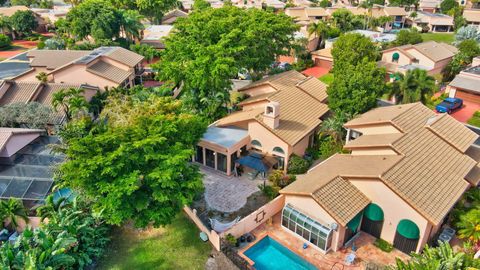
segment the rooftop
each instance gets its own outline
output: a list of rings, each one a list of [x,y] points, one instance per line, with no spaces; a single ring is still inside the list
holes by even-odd
[[[210,126],[204,134],[202,140],[210,142],[224,147],[229,148],[248,136],[248,132],[249,131],[233,127],[221,127]]]

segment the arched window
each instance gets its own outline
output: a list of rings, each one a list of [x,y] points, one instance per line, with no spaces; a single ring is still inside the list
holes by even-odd
[[[273,153],[274,152],[282,154],[285,154],[284,150],[280,147],[274,147],[273,149]]]
[[[251,143],[255,148],[261,148],[262,146],[262,144],[257,140],[252,140]]]

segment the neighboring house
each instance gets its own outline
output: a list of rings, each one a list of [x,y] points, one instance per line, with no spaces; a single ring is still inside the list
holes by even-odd
[[[270,163],[274,168],[282,169],[286,171],[289,158],[292,154],[303,156],[307,148],[313,144],[315,135],[318,130],[324,116],[328,113],[326,85],[314,77],[307,77],[294,70],[264,78],[238,90],[238,91],[250,97],[240,103],[242,110],[231,114],[213,123],[208,129],[198,144],[194,161],[223,172],[228,175],[232,174],[235,164],[235,160],[246,154],[248,150],[259,152],[269,157]]]
[[[162,17],[162,25],[173,25],[175,21],[179,18],[187,17],[188,15],[188,13],[182,11],[177,9],[174,10],[169,12]]]
[[[6,128],[0,127],[0,199],[17,198],[22,200],[24,204],[28,209],[32,209],[42,203],[50,192],[54,181],[52,167],[60,163],[64,160],[63,156],[52,152],[48,147],[48,145],[59,143],[58,138],[46,135],[44,130],[16,128]]]
[[[329,70],[330,71],[333,67],[333,57],[331,53],[332,48],[327,48],[323,49],[311,52],[312,58],[314,62],[315,66],[317,66],[325,68]]]
[[[420,2],[419,0],[419,5],[418,10],[421,11],[433,13],[435,13],[439,7],[441,2],[441,0],[421,0]]]
[[[473,25],[480,29],[480,9],[465,9],[463,12],[463,16],[466,21],[468,25]]]
[[[443,69],[451,60],[458,51],[458,49],[451,45],[444,43],[440,43],[433,41],[429,41],[413,45],[406,45],[384,50],[382,54],[382,60],[378,62],[379,66],[385,67],[388,73],[393,74],[397,72],[404,73],[408,70],[417,69],[422,69],[427,71],[429,75],[440,74]]]
[[[480,104],[480,57],[474,58],[470,67],[462,71],[451,81],[447,87],[446,92],[448,92],[450,97],[455,97],[460,98],[464,100],[474,102]]]
[[[0,81],[0,107],[10,104],[17,103],[23,103],[36,102],[52,108],[53,114],[48,124],[57,125],[62,124],[65,119],[65,115],[60,108],[56,113],[52,105],[53,94],[63,89],[74,88],[78,89],[80,88],[84,90],[84,95],[86,100],[89,101],[99,90],[98,88],[86,85],[63,84],[55,83],[26,82],[17,82],[9,80]]]
[[[330,18],[330,13],[328,13],[326,9],[319,7],[295,7],[291,8],[285,8],[285,14],[293,18],[295,22],[301,26],[307,26],[315,22],[322,21],[326,21],[329,16]]]
[[[347,33],[357,33],[369,38],[372,42],[377,43],[384,43],[391,42],[396,40],[397,34],[393,33],[384,33],[375,31],[365,30],[354,30]],[[339,38],[331,38],[333,39],[328,39],[325,43],[325,47],[328,48],[333,47],[334,42]]]
[[[50,9],[32,8],[31,10],[42,17],[48,25],[46,26],[53,25],[58,19],[62,18],[66,18],[66,14],[69,12],[70,8],[65,7],[61,8],[54,7],[54,9]]]
[[[256,8],[261,9],[264,7],[271,7],[278,11],[284,9],[287,4],[279,0],[234,0],[230,2],[235,6],[242,8]],[[182,6],[184,10],[188,12],[192,10],[194,1],[192,0],[181,0]],[[220,8],[224,6],[224,2],[220,0],[207,0],[213,8]]]
[[[393,29],[399,29],[404,28],[405,23],[407,15],[405,8],[401,7],[374,6],[371,10],[371,15],[375,18],[386,17],[390,17],[391,21],[386,23],[382,26],[379,27],[381,31],[389,31]]]
[[[376,108],[344,124],[349,136],[345,148],[351,154],[336,154],[309,170],[306,174],[297,176],[297,180],[280,191],[285,197],[285,204],[282,214],[282,228],[304,239],[306,243],[323,252],[337,251],[350,241],[360,231],[385,240],[404,253],[420,252],[430,239],[436,236],[449,212],[467,189],[478,184],[480,177],[480,168],[478,162],[479,149],[471,146],[479,136],[447,114],[436,115],[433,111],[420,103]],[[321,233],[310,234],[308,229],[297,226],[302,219],[290,219],[289,216],[299,216],[308,217],[321,226]]]
[[[438,13],[433,13],[422,11],[416,11],[417,15],[414,19],[410,17],[408,22],[411,26],[416,28],[421,31],[440,32],[451,32],[454,30],[453,27],[454,26],[453,17],[444,14]]]
[[[0,7],[0,15],[6,16],[9,17],[16,13],[14,12],[20,11],[24,11],[31,10],[31,9],[25,6],[13,6],[9,7]],[[37,22],[37,27],[34,31],[41,33],[46,31],[47,27],[47,26],[49,22],[44,19],[40,14],[32,10]]]
[[[146,44],[151,46],[157,49],[165,49],[165,45],[163,42],[163,38],[164,38],[169,35],[173,28],[173,25],[150,25],[146,27],[144,31],[143,38],[140,42],[142,44]]]
[[[38,82],[35,76],[44,71],[48,76],[48,82],[71,84],[82,84],[95,86],[101,89],[116,87],[132,87],[135,83],[135,78],[143,73],[142,61],[144,57],[133,52],[120,47],[101,47],[91,51],[69,50],[32,50],[27,53],[27,57],[30,61],[30,69],[23,73],[11,79],[18,82]]]

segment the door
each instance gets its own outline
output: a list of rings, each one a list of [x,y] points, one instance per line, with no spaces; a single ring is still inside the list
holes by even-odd
[[[404,253],[409,254],[416,251],[418,244],[420,236],[420,232],[419,227],[412,221],[407,219],[403,219],[398,223],[394,240],[393,246]]]
[[[377,221],[370,220],[370,219],[364,216],[362,221],[361,230],[377,238],[380,238],[382,230],[383,224],[383,220]]]

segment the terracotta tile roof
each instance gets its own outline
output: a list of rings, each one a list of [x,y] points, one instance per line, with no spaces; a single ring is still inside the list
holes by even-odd
[[[327,11],[323,8],[319,7],[308,7],[304,9],[308,17],[319,17],[319,16],[323,17],[328,16],[328,15]]]
[[[265,77],[246,86],[241,88],[238,90],[239,92],[256,87],[260,85],[270,84],[271,85],[274,83],[278,85],[294,85],[298,83],[300,81],[306,78],[307,77],[298,72],[293,70],[292,70],[290,71],[289,71],[274,75]]]
[[[132,72],[124,70],[101,60],[100,60],[98,61],[87,68],[87,71],[107,79],[109,80],[120,84],[121,83],[128,79]]]
[[[228,126],[237,123],[245,121],[254,120],[259,114],[263,113],[264,109],[260,108],[261,109],[251,109],[253,110],[235,112],[223,118],[222,118],[215,123],[218,126]]]
[[[449,85],[458,88],[472,91],[476,93],[480,93],[480,78],[475,77],[471,76],[466,76],[462,74],[459,74],[455,76],[454,80],[449,83]]]
[[[480,9],[465,9],[463,12],[463,17],[469,22],[480,22]]]
[[[401,7],[383,7],[383,9],[385,13],[385,15],[390,16],[406,16],[407,14],[405,10],[405,8]]]
[[[459,50],[455,47],[451,45],[444,43],[432,41],[427,41],[429,42],[425,42],[413,45],[414,50],[415,49],[429,58],[436,62],[453,57],[458,51]]]
[[[0,13],[1,15],[9,17],[13,15],[15,12],[20,11],[25,11],[30,10],[29,8],[25,6],[20,6],[21,5],[17,6],[5,7],[0,7]]]
[[[455,147],[463,153],[473,144],[478,137],[478,135],[469,129],[464,127],[464,125],[447,114],[441,114],[432,119],[432,123],[427,123],[427,127],[431,129],[435,133],[442,138]]]
[[[295,8],[289,8],[285,9],[285,14],[293,18],[294,18],[295,21],[308,21],[309,19],[305,10],[305,8],[293,7]]]
[[[326,101],[326,100],[328,96],[326,90],[327,92],[327,85],[319,80],[313,77],[310,77],[296,85],[299,88],[313,97],[319,101],[322,102]]]
[[[370,200],[359,190],[347,180],[346,180],[341,177],[337,176],[312,194],[312,196],[316,202],[332,216],[340,225],[345,226],[361,211],[370,203]]]
[[[178,18],[183,17],[187,17],[188,15],[187,13],[177,9],[174,10],[169,12],[162,17],[162,24],[173,24]]]
[[[39,89],[40,83],[36,82],[14,82],[16,83],[10,82],[5,81],[3,82],[10,85],[4,94],[0,98],[0,106],[3,106],[7,104],[17,103],[21,102],[22,103],[26,103],[31,101]]]
[[[362,125],[383,123],[387,123],[392,121],[396,117],[407,111],[412,107],[416,105],[415,103],[411,104],[406,104],[398,106],[393,106],[381,107],[373,109],[365,113],[360,115],[353,119],[347,122],[344,126],[347,127],[353,127],[358,125]]]
[[[32,59],[31,60],[30,66],[35,67],[45,67],[51,70],[58,68],[67,64],[81,57],[88,55],[92,51],[72,50],[32,50],[27,53],[27,57]]]
[[[466,180],[473,186],[478,186],[478,185],[480,182],[480,164],[477,164],[465,177]]]
[[[280,191],[280,193],[287,194],[292,194],[311,195],[311,194],[325,185],[335,177],[340,176],[345,179],[352,178],[362,178],[379,179],[383,173],[387,171],[402,159],[402,156],[388,155],[372,155],[358,156],[346,154],[336,154],[323,162],[312,168],[306,174],[297,176],[297,180]]]
[[[126,65],[130,67],[133,67],[140,63],[144,58],[144,57],[140,55],[126,49],[120,47],[116,47],[112,50],[111,50],[104,55],[107,56],[107,57],[117,61]]]
[[[352,140],[345,144],[345,149],[361,148],[372,147],[386,147],[388,146],[393,147],[393,143],[403,136],[403,134],[399,133],[394,133],[390,134],[387,134],[363,135],[356,139]]]

